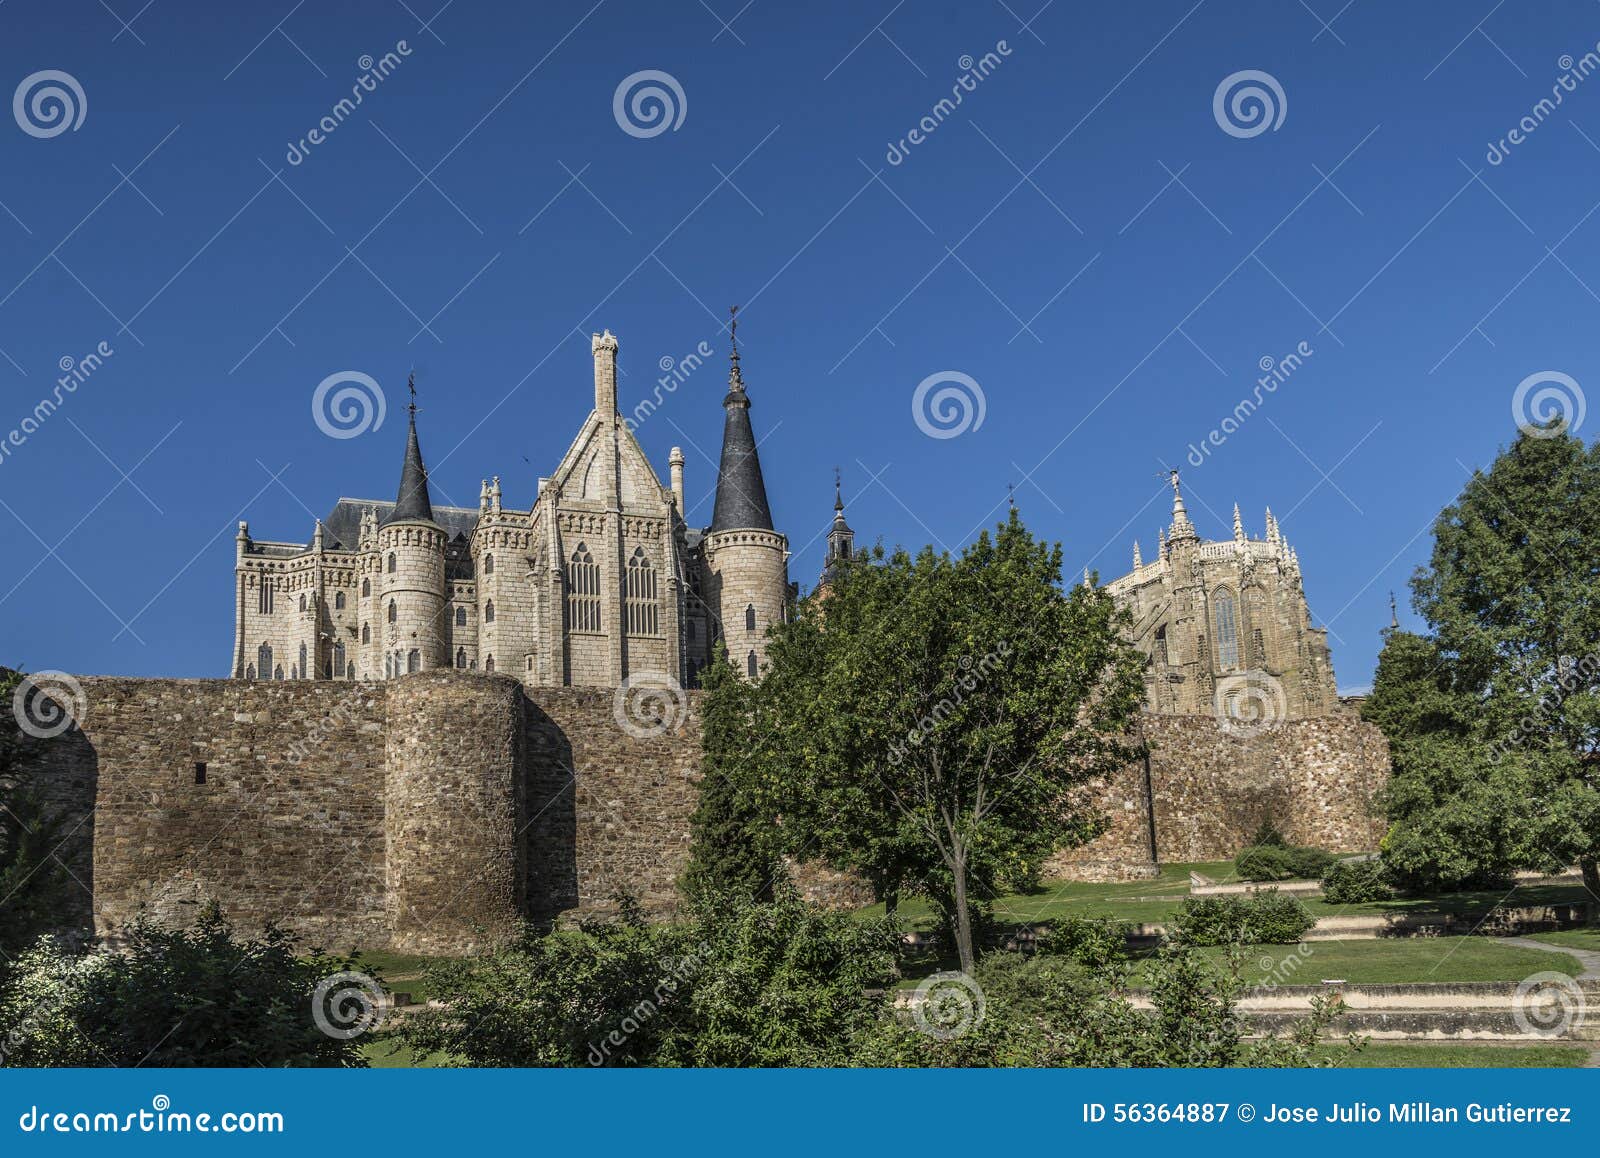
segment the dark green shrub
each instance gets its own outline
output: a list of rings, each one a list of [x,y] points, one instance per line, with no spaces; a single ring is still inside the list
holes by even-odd
[[[1050,953],[1066,956],[1086,966],[1098,968],[1127,958],[1127,939],[1130,927],[1127,923],[1108,918],[1087,918],[1070,916],[1056,919],[1048,923],[1043,947]]]
[[[1174,938],[1189,945],[1202,946],[1238,943],[1261,944],[1289,944],[1298,942],[1303,934],[1315,925],[1315,919],[1301,902],[1273,888],[1244,896],[1190,897],[1183,902],[1170,928]]]
[[[1295,878],[1309,880],[1320,879],[1323,875],[1338,859],[1334,854],[1315,847],[1298,847],[1290,849],[1289,864]]]
[[[1243,880],[1272,882],[1293,879],[1296,875],[1291,862],[1292,850],[1278,845],[1266,845],[1252,848],[1235,857],[1235,872]]]
[[[1381,859],[1373,859],[1337,862],[1328,868],[1322,879],[1322,894],[1325,901],[1331,904],[1353,904],[1390,899],[1395,895],[1388,871]]]

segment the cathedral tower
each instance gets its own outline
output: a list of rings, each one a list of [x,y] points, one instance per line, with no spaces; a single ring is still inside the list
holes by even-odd
[[[416,427],[414,396],[409,408],[409,432],[397,501],[378,531],[380,616],[378,627],[385,676],[450,666],[446,651],[446,630],[443,622],[446,599],[445,568],[446,534],[434,518]]]
[[[725,413],[724,435],[712,520],[704,539],[711,603],[716,608],[730,663],[749,678],[757,678],[766,659],[766,631],[784,618],[787,593],[787,539],[774,530],[749,413],[751,405],[742,377],[736,334],[736,306],[730,330],[731,342],[729,388],[723,402]]]

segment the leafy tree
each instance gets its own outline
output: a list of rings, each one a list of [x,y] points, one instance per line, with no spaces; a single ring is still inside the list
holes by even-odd
[[[885,892],[916,881],[943,913],[965,971],[976,964],[974,917],[979,898],[997,893],[1002,884],[1030,884],[1048,853],[1094,835],[1099,819],[1080,812],[1077,791],[1089,778],[1112,773],[1142,750],[1128,735],[1142,697],[1143,657],[1123,639],[1124,617],[1103,590],[1077,585],[1062,591],[1060,546],[1035,542],[1016,512],[955,558],[928,547],[913,557],[902,550],[878,561],[853,560],[837,572],[824,595],[773,632],[768,673],[754,694],[756,731],[765,741],[751,773],[793,852],[814,850],[835,867],[862,872]]]
[[[751,683],[739,677],[728,661],[722,641],[717,642],[711,662],[702,673],[702,778],[697,808],[692,818],[690,860],[684,879],[685,892],[693,898],[732,894],[754,901],[770,901],[783,868],[773,819],[762,811],[744,770],[749,758]]]
[[[874,1023],[883,1008],[885,987],[894,979],[896,943],[891,923],[862,921],[803,902],[791,887],[780,887],[770,903],[755,903],[740,895],[707,896],[678,924],[648,925],[634,903],[625,904],[618,919],[587,921],[577,928],[535,936],[486,956],[436,964],[429,969],[430,988],[444,1006],[409,1015],[398,1035],[418,1052],[477,1066],[796,1066],[841,1064],[846,1043]]]
[[[1392,826],[1383,851],[1405,883],[1469,884],[1505,876],[1520,868],[1550,869],[1578,860],[1590,891],[1600,895],[1600,781],[1596,774],[1600,738],[1600,472],[1600,452],[1556,425],[1525,431],[1484,471],[1475,471],[1458,498],[1435,520],[1433,556],[1412,580],[1414,605],[1432,629],[1428,638],[1391,633],[1365,714],[1386,730],[1395,755],[1395,774],[1386,795]]]
[[[259,940],[240,940],[215,905],[209,905],[191,930],[172,931],[141,920],[128,927],[123,948],[75,955],[45,937],[20,958],[12,986],[0,1002],[0,1035],[4,1064],[20,1066],[365,1066],[359,1039],[330,1036],[320,1028],[313,1013],[313,995],[320,981],[351,968],[352,959],[297,954],[290,936],[270,927]]]

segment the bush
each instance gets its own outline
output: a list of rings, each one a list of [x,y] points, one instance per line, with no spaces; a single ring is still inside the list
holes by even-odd
[[[1331,904],[1352,904],[1391,899],[1395,894],[1388,869],[1380,858],[1335,862],[1322,877],[1322,894],[1325,901]]]
[[[0,1025],[6,1026],[2,1061],[11,1066],[213,1066],[218,1067],[365,1066],[360,1037],[336,1038],[320,1029],[312,1010],[313,994],[323,979],[351,969],[352,959],[297,955],[289,935],[270,927],[260,940],[239,940],[213,904],[203,910],[194,928],[176,932],[138,921],[126,930],[127,944],[118,952],[70,953],[46,936],[20,958],[0,1008]],[[347,1029],[346,1010],[334,1010],[334,1022]]]
[[[1043,947],[1050,953],[1062,955],[1088,967],[1102,967],[1128,958],[1127,939],[1130,927],[1127,923],[1108,918],[1086,918],[1069,916],[1052,920],[1047,924]]]
[[[1315,919],[1299,900],[1271,888],[1246,896],[1190,897],[1182,903],[1172,925],[1172,934],[1178,941],[1195,946],[1234,944],[1296,944],[1303,934],[1315,925]]]
[[[1332,854],[1318,848],[1270,844],[1250,848],[1235,858],[1235,867],[1239,876],[1246,880],[1271,882],[1295,879],[1318,879],[1338,859]]]
[[[1285,848],[1289,847],[1289,843],[1281,832],[1271,820],[1262,822],[1249,841],[1248,848],[1264,848],[1268,847]]]

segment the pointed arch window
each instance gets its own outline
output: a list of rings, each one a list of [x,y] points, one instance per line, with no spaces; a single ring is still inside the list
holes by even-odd
[[[493,601],[490,600],[486,602],[484,618],[486,623],[491,623],[495,622],[496,613]]]
[[[391,600],[388,606],[388,622],[391,624],[397,624],[397,605],[395,601]]]
[[[420,671],[421,667],[420,658],[420,651],[417,649],[411,649],[408,654],[407,659],[407,665],[406,669],[408,673],[414,673]]]
[[[490,574],[494,573],[494,557],[491,553],[484,556],[484,574]]]
[[[492,655],[485,659],[484,671],[492,673],[495,669],[495,663]]]
[[[756,611],[753,604],[747,604],[745,611],[745,624],[747,633],[755,633],[757,620]]]
[[[580,542],[571,557],[568,568],[568,593],[567,597],[568,629],[575,632],[601,632],[600,578],[598,565],[584,543]],[[486,670],[491,670],[486,662]]]
[[[273,650],[269,644],[264,643],[259,646],[258,651],[257,665],[263,679],[269,678],[268,674],[273,670]]]
[[[347,666],[346,673],[346,678],[353,681],[356,677],[356,667],[353,661],[350,661]]]
[[[393,574],[397,572],[397,555],[393,552],[389,552],[387,559],[387,569],[388,573]]]
[[[625,606],[627,630],[630,634],[655,635],[659,633],[658,589],[656,568],[641,548],[637,548],[628,561],[625,582]]]
[[[307,597],[303,592],[299,597],[299,611],[304,612],[307,607]]]
[[[308,663],[307,645],[303,643],[299,646],[298,663],[298,674],[297,678],[304,679],[308,670],[307,661]]]
[[[270,578],[264,577],[258,594],[258,612],[262,614],[270,614],[273,610],[273,586]]]
[[[371,591],[370,578],[363,578],[361,589],[361,593],[364,598],[370,596]]]
[[[361,629],[361,642],[364,644],[370,644],[370,624],[363,622]]]
[[[273,679],[276,681],[284,681],[284,671],[282,665],[275,666]]]
[[[343,590],[335,593],[335,602],[334,604],[335,610],[344,610],[346,606],[346,598]]]
[[[1216,656],[1220,670],[1233,670],[1239,667],[1239,653],[1236,603],[1231,593],[1225,590],[1218,590],[1213,597],[1215,628]]]
[[[752,649],[747,656],[747,674],[750,679],[754,680],[758,674],[758,663],[756,654]]]
[[[254,664],[247,665],[245,675],[245,679],[250,680],[254,680],[256,677],[256,669]]]
[[[344,672],[346,664],[346,654],[344,645],[341,643],[335,643],[332,649],[332,666],[334,671],[341,674]]]
[[[460,606],[456,608],[455,617],[455,626],[464,628],[467,624],[467,612],[465,606]]]
[[[458,648],[455,659],[455,665],[457,669],[465,669],[467,665],[467,658],[464,648]]]

